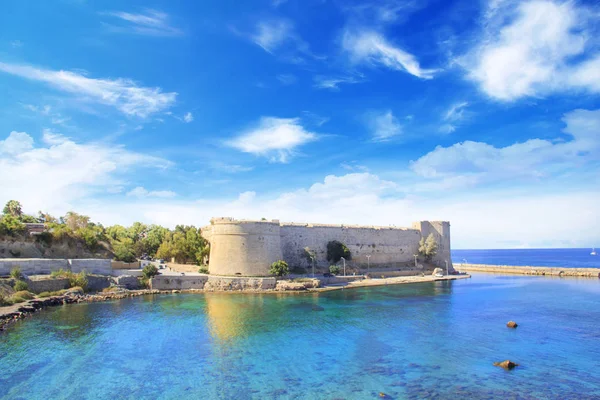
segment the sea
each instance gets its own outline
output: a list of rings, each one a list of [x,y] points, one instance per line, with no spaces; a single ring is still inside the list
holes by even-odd
[[[0,332],[0,399],[397,399],[600,399],[600,279],[587,279],[473,274],[470,279],[349,289],[320,293],[292,294],[272,293],[256,294],[222,293],[172,294],[129,298],[99,303],[75,304],[48,308]],[[508,359],[520,365],[509,372],[492,364]],[[516,330],[505,327],[509,319],[518,322]]]
[[[500,265],[523,266],[542,266],[566,268],[600,268],[600,255],[593,256],[591,248],[547,248],[545,249],[500,249],[478,250],[452,250],[451,253],[452,260],[455,265],[463,263],[478,264]],[[596,252],[600,254],[600,250]]]

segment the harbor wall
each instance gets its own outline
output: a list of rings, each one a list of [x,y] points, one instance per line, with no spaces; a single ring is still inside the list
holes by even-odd
[[[89,273],[107,275],[112,274],[111,259],[53,259],[33,258],[29,259],[23,258],[0,258],[0,275],[8,275],[13,268],[19,267],[24,275],[40,275],[49,274],[54,271],[62,270],[69,270],[75,273],[78,273],[84,270]]]
[[[569,268],[549,267],[527,266],[488,265],[482,264],[456,264],[455,269],[461,272],[469,273],[474,272],[481,272],[501,274],[532,275],[564,277],[581,277],[600,278],[600,268]]]

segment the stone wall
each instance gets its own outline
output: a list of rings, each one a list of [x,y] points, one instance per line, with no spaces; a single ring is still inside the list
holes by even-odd
[[[276,278],[229,277],[207,276],[208,275],[196,276],[178,276],[158,275],[150,279],[150,285],[151,289],[164,290],[191,290],[189,289],[212,291],[258,290],[274,289],[276,285]]]
[[[462,272],[470,273],[473,272],[481,272],[503,274],[534,275],[565,277],[581,277],[600,278],[600,268],[569,268],[547,267],[525,266],[488,265],[480,264],[457,264],[456,269]]]
[[[433,234],[438,244],[438,253],[431,263],[444,268],[447,260],[449,272],[453,272],[450,254],[450,223],[442,221],[423,221],[414,223],[412,228],[281,223],[277,220],[269,221],[240,221],[229,218],[212,218],[210,226],[203,228],[202,234],[211,244],[209,267],[210,274],[221,275],[267,276],[271,263],[280,259],[285,260],[291,268],[298,267],[310,270],[311,264],[303,251],[307,247],[316,253],[315,263],[317,268],[326,268],[331,264],[327,259],[327,243],[336,239],[348,247],[352,255],[352,260],[347,260],[346,264],[349,269],[355,267],[366,269],[367,265],[401,269],[409,268],[414,262],[414,255],[418,253],[420,238]]]
[[[76,274],[84,270],[89,273],[108,275],[112,274],[111,260],[107,259],[48,259],[36,258],[32,259],[16,258],[0,258],[0,275],[8,275],[14,267],[19,267],[24,275],[40,275],[49,274],[53,271],[57,271],[61,269],[66,270],[70,270]]]
[[[28,286],[30,291],[37,294],[44,292],[51,292],[58,291],[64,289],[68,289],[70,285],[69,279],[65,278],[57,278],[47,279],[47,276],[39,277],[31,276],[27,281]]]

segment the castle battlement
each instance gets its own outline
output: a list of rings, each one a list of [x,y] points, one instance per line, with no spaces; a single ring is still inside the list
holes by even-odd
[[[319,267],[328,267],[326,244],[335,239],[345,244],[352,252],[352,260],[347,264],[359,266],[366,265],[392,267],[414,262],[414,254],[418,254],[419,240],[433,233],[438,245],[438,254],[431,260],[434,264],[443,266],[447,260],[451,268],[450,249],[450,224],[446,221],[421,221],[413,223],[411,227],[379,226],[282,222],[278,220],[239,220],[229,217],[211,218],[211,225],[202,229],[202,234],[210,243],[209,271],[213,274],[252,276],[267,276],[270,265],[277,260],[284,260],[292,267],[310,268],[304,249],[308,248],[316,254],[315,264]]]

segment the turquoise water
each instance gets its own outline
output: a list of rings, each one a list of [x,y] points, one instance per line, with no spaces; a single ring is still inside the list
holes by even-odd
[[[0,398],[25,399],[361,399],[379,398],[379,391],[394,399],[415,398],[526,398],[583,399],[600,398],[600,281],[535,277],[507,277],[480,274],[466,280],[345,290],[317,295],[295,295],[187,294],[140,297],[104,303],[80,304],[48,309],[13,326],[0,335]],[[508,358],[522,365],[509,373],[491,364]],[[515,331],[504,326],[511,318],[520,324]]]

